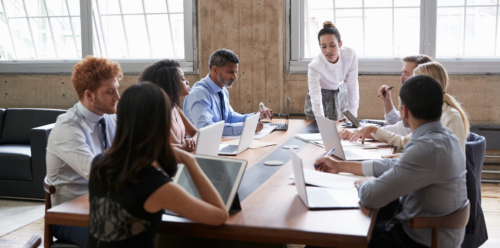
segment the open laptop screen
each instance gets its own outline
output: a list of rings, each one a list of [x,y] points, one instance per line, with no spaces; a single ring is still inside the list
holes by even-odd
[[[214,157],[194,155],[200,167],[217,190],[226,206],[227,210],[229,210],[233,201],[234,197],[237,192],[240,183],[248,161],[242,160]],[[191,177],[187,169],[184,165],[180,165],[175,177],[174,182],[177,183],[192,195],[200,199],[199,194]]]

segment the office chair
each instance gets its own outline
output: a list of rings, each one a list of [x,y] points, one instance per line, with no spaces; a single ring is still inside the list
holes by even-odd
[[[450,214],[444,216],[438,217],[417,217],[410,219],[410,228],[432,228],[432,243],[431,248],[438,248],[438,241],[437,228],[461,228],[466,226],[469,220],[470,208],[469,200],[468,199],[464,205],[461,208]]]

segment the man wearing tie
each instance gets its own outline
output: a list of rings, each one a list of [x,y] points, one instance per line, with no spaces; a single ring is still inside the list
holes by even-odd
[[[224,136],[238,136],[242,134],[243,124],[247,117],[251,116],[254,114],[240,114],[234,111],[229,102],[229,94],[227,88],[231,88],[237,77],[239,60],[237,55],[230,50],[226,49],[219,49],[210,56],[209,63],[209,74],[194,85],[190,90],[190,94],[186,96],[183,104],[186,117],[195,125],[197,129],[204,127],[223,120],[225,121],[225,125],[223,133]],[[266,116],[272,118],[272,111],[267,108],[263,111],[259,111],[262,120]],[[256,132],[262,130],[263,126],[260,122],[257,127]]]
[[[53,207],[88,193],[88,182],[93,158],[108,149],[112,142],[116,131],[116,105],[120,97],[118,91],[119,81],[123,76],[120,65],[112,60],[87,56],[74,66],[72,74],[72,82],[79,98],[78,102],[64,114],[59,116],[49,136],[46,155],[47,177],[49,183],[55,186],[57,190],[51,197]],[[79,227],[61,226],[55,225],[52,230],[55,238],[75,243],[81,247],[85,247],[88,234],[88,228]]]

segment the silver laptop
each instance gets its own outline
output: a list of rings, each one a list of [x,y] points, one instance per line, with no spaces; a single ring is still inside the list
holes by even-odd
[[[218,152],[219,155],[230,155],[234,156],[239,154],[249,148],[252,142],[259,119],[259,114],[256,114],[247,118],[246,119],[241,136],[240,135],[239,145],[227,144],[220,144]]]
[[[299,196],[305,205],[311,210],[338,209],[346,209],[359,208],[359,199],[357,195],[357,190],[353,188],[349,190],[337,189],[313,188],[306,188],[303,170],[302,160],[295,151],[294,149],[290,149],[292,160],[296,188]]]
[[[324,147],[326,151],[330,151],[331,149],[335,149],[333,155],[343,160],[352,161],[359,161],[364,160],[379,159],[381,158],[380,154],[371,151],[367,151],[363,149],[351,150],[344,150],[334,121],[320,116],[315,116],[323,142]]]
[[[288,130],[289,120],[290,112],[291,102],[289,97],[287,95],[287,110],[285,118],[285,123],[273,123],[269,124],[272,126],[276,126],[277,127],[273,130],[276,131],[286,131]]]
[[[221,121],[205,127],[199,129],[198,134],[195,151],[195,154],[199,155],[218,156],[219,145],[220,145],[224,127],[225,121]]]

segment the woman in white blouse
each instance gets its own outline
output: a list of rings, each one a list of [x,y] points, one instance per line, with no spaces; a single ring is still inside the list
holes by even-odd
[[[465,156],[465,145],[469,132],[469,124],[467,115],[461,106],[461,104],[450,94],[446,93],[449,82],[449,78],[447,72],[441,64],[437,62],[430,62],[417,66],[414,70],[414,75],[426,75],[434,78],[439,81],[442,85],[445,103],[443,102],[441,120],[442,124],[449,129],[452,133],[456,135],[461,145],[463,151]],[[354,141],[361,137],[371,137],[373,133],[376,139],[387,143],[402,150],[411,138],[411,134],[404,136],[399,135],[380,128],[372,127],[367,127],[360,130],[358,130],[349,140]]]
[[[338,113],[348,110],[356,117],[359,104],[358,65],[357,57],[354,50],[343,45],[339,31],[332,22],[326,21],[319,32],[318,37],[321,53],[315,58],[311,62],[308,67],[308,94],[307,92],[304,111],[307,119],[314,119],[315,115],[337,120],[341,118]],[[336,106],[335,102],[346,103],[344,106]]]

